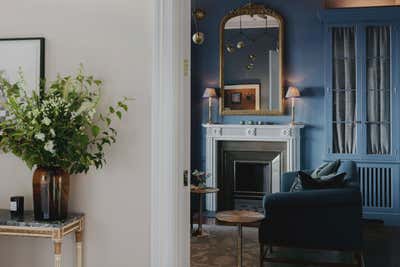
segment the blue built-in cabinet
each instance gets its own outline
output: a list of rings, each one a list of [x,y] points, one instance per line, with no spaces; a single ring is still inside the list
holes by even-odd
[[[325,68],[326,144],[325,150],[326,160],[342,159],[353,160],[357,163],[363,198],[364,217],[382,219],[387,223],[400,225],[400,89],[400,8],[374,8],[368,9],[325,10],[319,13],[324,24],[325,56],[324,62]]]

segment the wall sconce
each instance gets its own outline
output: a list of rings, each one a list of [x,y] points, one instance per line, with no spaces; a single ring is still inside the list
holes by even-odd
[[[299,89],[295,87],[289,87],[287,92],[286,94],[286,98],[291,100],[291,121],[290,125],[293,126],[296,124],[295,121],[295,98],[299,98],[301,95]]]
[[[212,100],[213,98],[217,98],[217,96],[215,88],[206,88],[203,95],[203,98],[208,98],[209,103],[208,108],[208,124],[213,124],[212,117]]]

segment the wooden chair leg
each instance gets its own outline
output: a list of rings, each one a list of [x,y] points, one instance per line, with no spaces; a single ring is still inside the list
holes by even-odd
[[[357,262],[358,267],[366,267],[365,262],[364,256],[363,252],[356,252],[355,251],[354,256]]]
[[[260,267],[262,267],[264,262],[264,246],[265,248],[264,244],[260,244]]]

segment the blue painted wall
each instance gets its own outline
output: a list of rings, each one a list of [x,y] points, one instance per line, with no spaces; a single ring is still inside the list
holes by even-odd
[[[309,168],[319,166],[324,156],[324,149],[325,135],[323,130],[325,113],[324,102],[324,95],[323,32],[323,26],[317,15],[324,1],[318,0],[262,0],[257,3],[263,3],[281,13],[286,20],[285,61],[285,79],[286,86],[295,85],[302,91],[302,97],[297,104],[297,120],[303,122],[308,126],[303,130],[302,152],[302,168]],[[206,19],[199,22],[200,31],[204,32],[206,40],[202,46],[192,45],[192,168],[205,168],[205,132],[200,125],[207,121],[207,101],[201,98],[205,87],[219,87],[219,25],[222,18],[231,10],[246,4],[247,0],[224,1],[206,0],[192,0],[193,7],[202,7],[207,13]],[[218,112],[218,101],[215,100],[214,120],[223,123],[238,123],[242,120],[259,120],[277,123],[286,123],[290,122],[290,116],[231,116],[219,117]]]

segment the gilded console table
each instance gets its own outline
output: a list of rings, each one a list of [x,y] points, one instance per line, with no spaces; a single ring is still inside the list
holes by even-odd
[[[7,210],[0,210],[0,235],[45,238],[51,238],[54,244],[54,267],[61,267],[62,254],[61,250],[63,238],[71,233],[75,233],[76,245],[76,267],[83,267],[83,249],[82,244],[83,240],[84,214],[70,214],[66,220],[62,221],[49,222],[35,221],[32,210],[25,212],[24,216],[25,217],[17,220],[10,217],[10,212]]]

